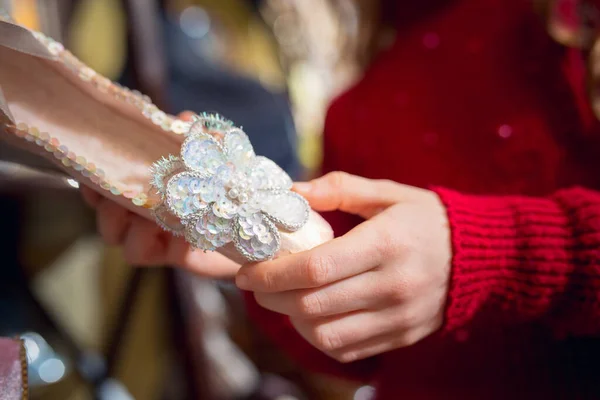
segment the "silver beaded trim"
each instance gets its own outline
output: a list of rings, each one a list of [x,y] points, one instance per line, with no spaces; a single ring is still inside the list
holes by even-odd
[[[169,232],[175,236],[183,236],[185,232],[185,226],[181,220],[182,229],[176,229],[165,222],[164,214],[168,214],[171,212],[166,205],[163,203],[156,207],[151,210],[151,214],[156,221],[160,228],[165,231]]]

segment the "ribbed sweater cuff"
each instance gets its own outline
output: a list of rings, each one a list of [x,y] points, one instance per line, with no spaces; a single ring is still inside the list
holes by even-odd
[[[600,244],[600,235],[586,242],[579,229],[582,225],[581,202],[591,198],[588,191],[576,190],[548,198],[471,196],[440,188],[434,188],[446,206],[452,233],[453,259],[451,280],[445,317],[445,331],[447,332],[466,325],[481,313],[489,317],[491,312],[494,322],[521,322],[535,319],[548,320],[555,327],[572,319],[581,307],[580,302],[598,298],[591,291],[589,277],[599,277],[597,263],[579,259],[595,253],[596,258]],[[591,214],[600,216],[600,201],[587,201],[592,207]]]

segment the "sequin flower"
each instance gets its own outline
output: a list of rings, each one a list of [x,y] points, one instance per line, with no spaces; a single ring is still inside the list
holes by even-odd
[[[290,191],[292,184],[290,177],[272,161],[262,156],[256,156],[247,135],[231,123],[216,116],[205,116],[196,118],[181,149],[180,157],[171,157],[154,165],[153,185],[164,198],[164,204],[155,210],[155,215],[163,227],[185,236],[187,241],[199,249],[214,250],[233,242],[237,250],[249,260],[256,261],[267,259],[275,255],[280,245],[279,229],[286,231],[295,231],[304,225],[308,219],[309,209],[306,200],[299,195]],[[170,216],[176,216],[176,224]]]

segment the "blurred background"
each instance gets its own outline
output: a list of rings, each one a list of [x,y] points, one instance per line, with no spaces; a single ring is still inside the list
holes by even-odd
[[[55,187],[33,187],[34,176],[27,181],[0,179],[0,249],[2,253],[0,273],[0,336],[20,336],[25,339],[28,355],[31,399],[368,399],[373,390],[307,374],[280,354],[248,323],[239,294],[230,282],[207,281],[170,268],[140,269],[125,264],[119,249],[106,247],[95,234],[94,214],[83,205],[74,180]],[[289,0],[0,0],[0,5],[21,23],[63,42],[80,59],[105,76],[147,94],[164,110],[174,114],[184,110],[220,112],[246,129],[258,153],[272,158],[296,179],[306,179],[317,171],[321,155],[319,144],[326,107],[330,99],[353,82],[360,67],[346,56],[348,49],[359,44],[359,14],[354,1]]]

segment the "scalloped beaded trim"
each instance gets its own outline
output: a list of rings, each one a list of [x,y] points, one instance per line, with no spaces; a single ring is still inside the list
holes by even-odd
[[[85,159],[84,157],[78,156],[60,143],[58,139],[50,136],[47,132],[41,132],[37,127],[29,127],[23,123],[18,123],[17,125],[7,124],[5,131],[19,138],[35,144],[50,153],[66,167],[71,168],[98,186],[116,196],[123,196],[131,200],[134,205],[146,208],[152,208],[154,205],[150,203],[147,194],[130,191],[123,191],[116,185],[106,179],[104,171]]]
[[[166,131],[170,131],[180,135],[185,133],[189,130],[190,122],[183,121],[160,110],[157,106],[152,103],[150,98],[136,90],[131,90],[99,74],[91,68],[84,64],[60,43],[49,37],[39,32],[32,32],[35,37],[43,44],[44,44],[50,53],[58,58],[69,70],[75,74],[83,81],[89,83],[101,92],[110,94],[116,99],[130,104],[136,107],[142,114],[154,124]]]
[[[83,81],[89,83],[101,92],[110,94],[116,99],[130,104],[137,108],[143,116],[165,131],[169,131],[181,136],[188,133],[193,123],[204,118],[206,125],[213,124],[224,126],[232,126],[232,122],[217,114],[203,113],[198,115],[190,122],[181,120],[162,111],[152,103],[150,98],[136,90],[131,90],[99,74],[78,59],[59,42],[39,32],[31,31],[35,38],[41,42],[48,50],[52,54]],[[105,177],[104,172],[92,163],[70,151],[65,145],[61,145],[57,138],[53,138],[47,132],[40,132],[36,127],[29,127],[23,123],[19,123],[15,126],[11,123],[3,122],[7,131],[20,138],[36,144],[52,154],[66,167],[70,167],[102,188],[117,196],[121,195],[131,200],[134,205],[147,208],[152,208],[157,204],[151,204],[147,194],[121,190],[118,186],[108,181]],[[0,20],[13,21],[11,17],[0,8]]]

